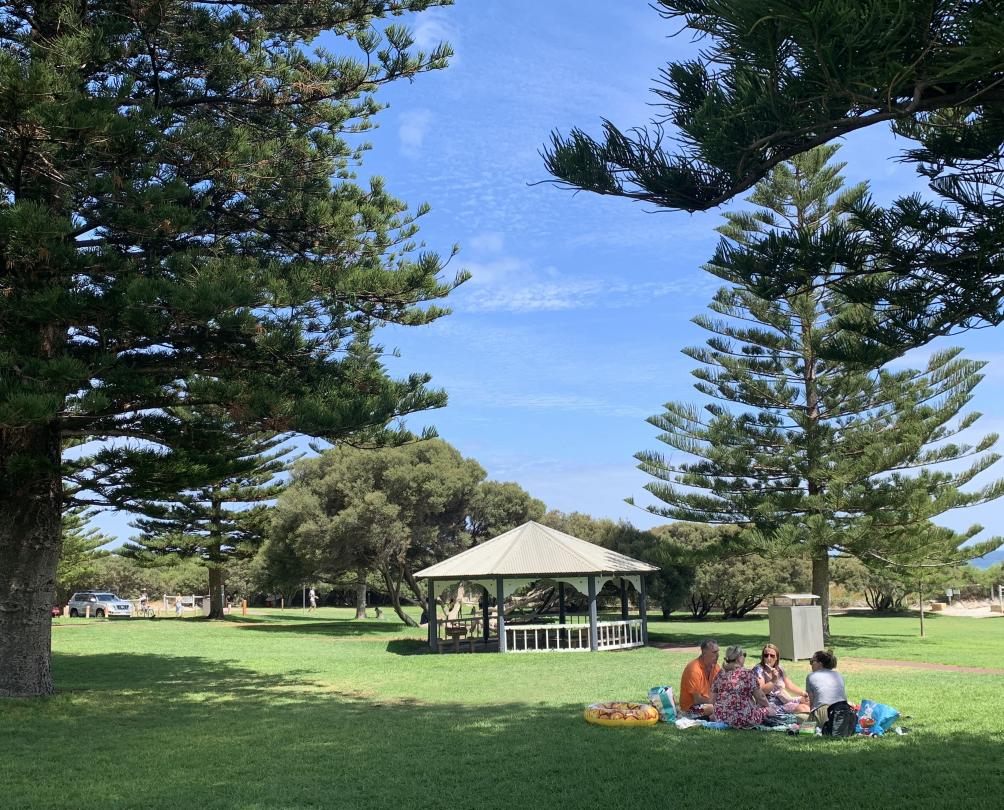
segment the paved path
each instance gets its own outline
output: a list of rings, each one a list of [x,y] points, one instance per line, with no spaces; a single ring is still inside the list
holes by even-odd
[[[852,665],[861,665],[871,667],[882,667],[929,670],[986,675],[1004,675],[1004,669],[962,666],[918,661],[910,661],[887,659],[866,658],[846,656],[839,659]],[[657,642],[649,645],[657,648],[680,653],[699,654],[700,648],[696,646],[675,644],[666,642]]]

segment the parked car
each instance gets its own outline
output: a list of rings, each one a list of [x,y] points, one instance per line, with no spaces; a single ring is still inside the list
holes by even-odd
[[[73,594],[68,603],[69,613],[71,617],[83,616],[87,615],[87,607],[90,606],[90,615],[99,618],[104,617],[121,616],[130,617],[132,613],[132,606],[128,601],[120,598],[114,594],[105,592],[80,592]]]

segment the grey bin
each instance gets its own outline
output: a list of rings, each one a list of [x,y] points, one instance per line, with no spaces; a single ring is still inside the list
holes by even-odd
[[[823,632],[821,607],[814,602],[820,597],[812,594],[778,594],[773,597],[773,603],[768,606],[768,612],[770,641],[778,647],[782,659],[793,660],[808,659],[817,651],[823,648]]]

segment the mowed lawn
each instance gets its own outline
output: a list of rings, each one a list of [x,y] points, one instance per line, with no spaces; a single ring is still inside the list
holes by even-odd
[[[874,739],[835,740],[740,731],[599,728],[582,721],[582,707],[597,700],[644,699],[650,685],[676,684],[690,654],[655,648],[598,654],[426,655],[420,633],[389,618],[355,622],[346,610],[322,609],[311,616],[295,609],[217,623],[194,619],[58,620],[53,632],[53,669],[60,693],[48,700],[0,702],[0,808],[200,808],[496,808],[623,808],[749,806],[765,801],[774,807],[1000,807],[1004,770],[1004,676],[863,664],[856,656],[1004,669],[1004,620],[931,617],[924,640],[917,638],[917,618],[834,617],[834,644],[852,701],[867,697],[899,707],[911,734]],[[652,641],[689,644],[707,635],[756,649],[767,637],[767,622],[760,618],[736,622],[655,622]],[[789,666],[800,683],[809,669],[804,663]]]

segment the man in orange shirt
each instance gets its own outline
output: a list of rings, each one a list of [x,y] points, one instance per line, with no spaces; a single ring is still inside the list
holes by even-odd
[[[711,686],[720,669],[718,665],[719,645],[714,639],[708,638],[701,642],[701,655],[687,664],[682,674],[679,695],[680,708],[682,712],[698,712],[706,716],[712,716],[714,709],[711,693]]]

